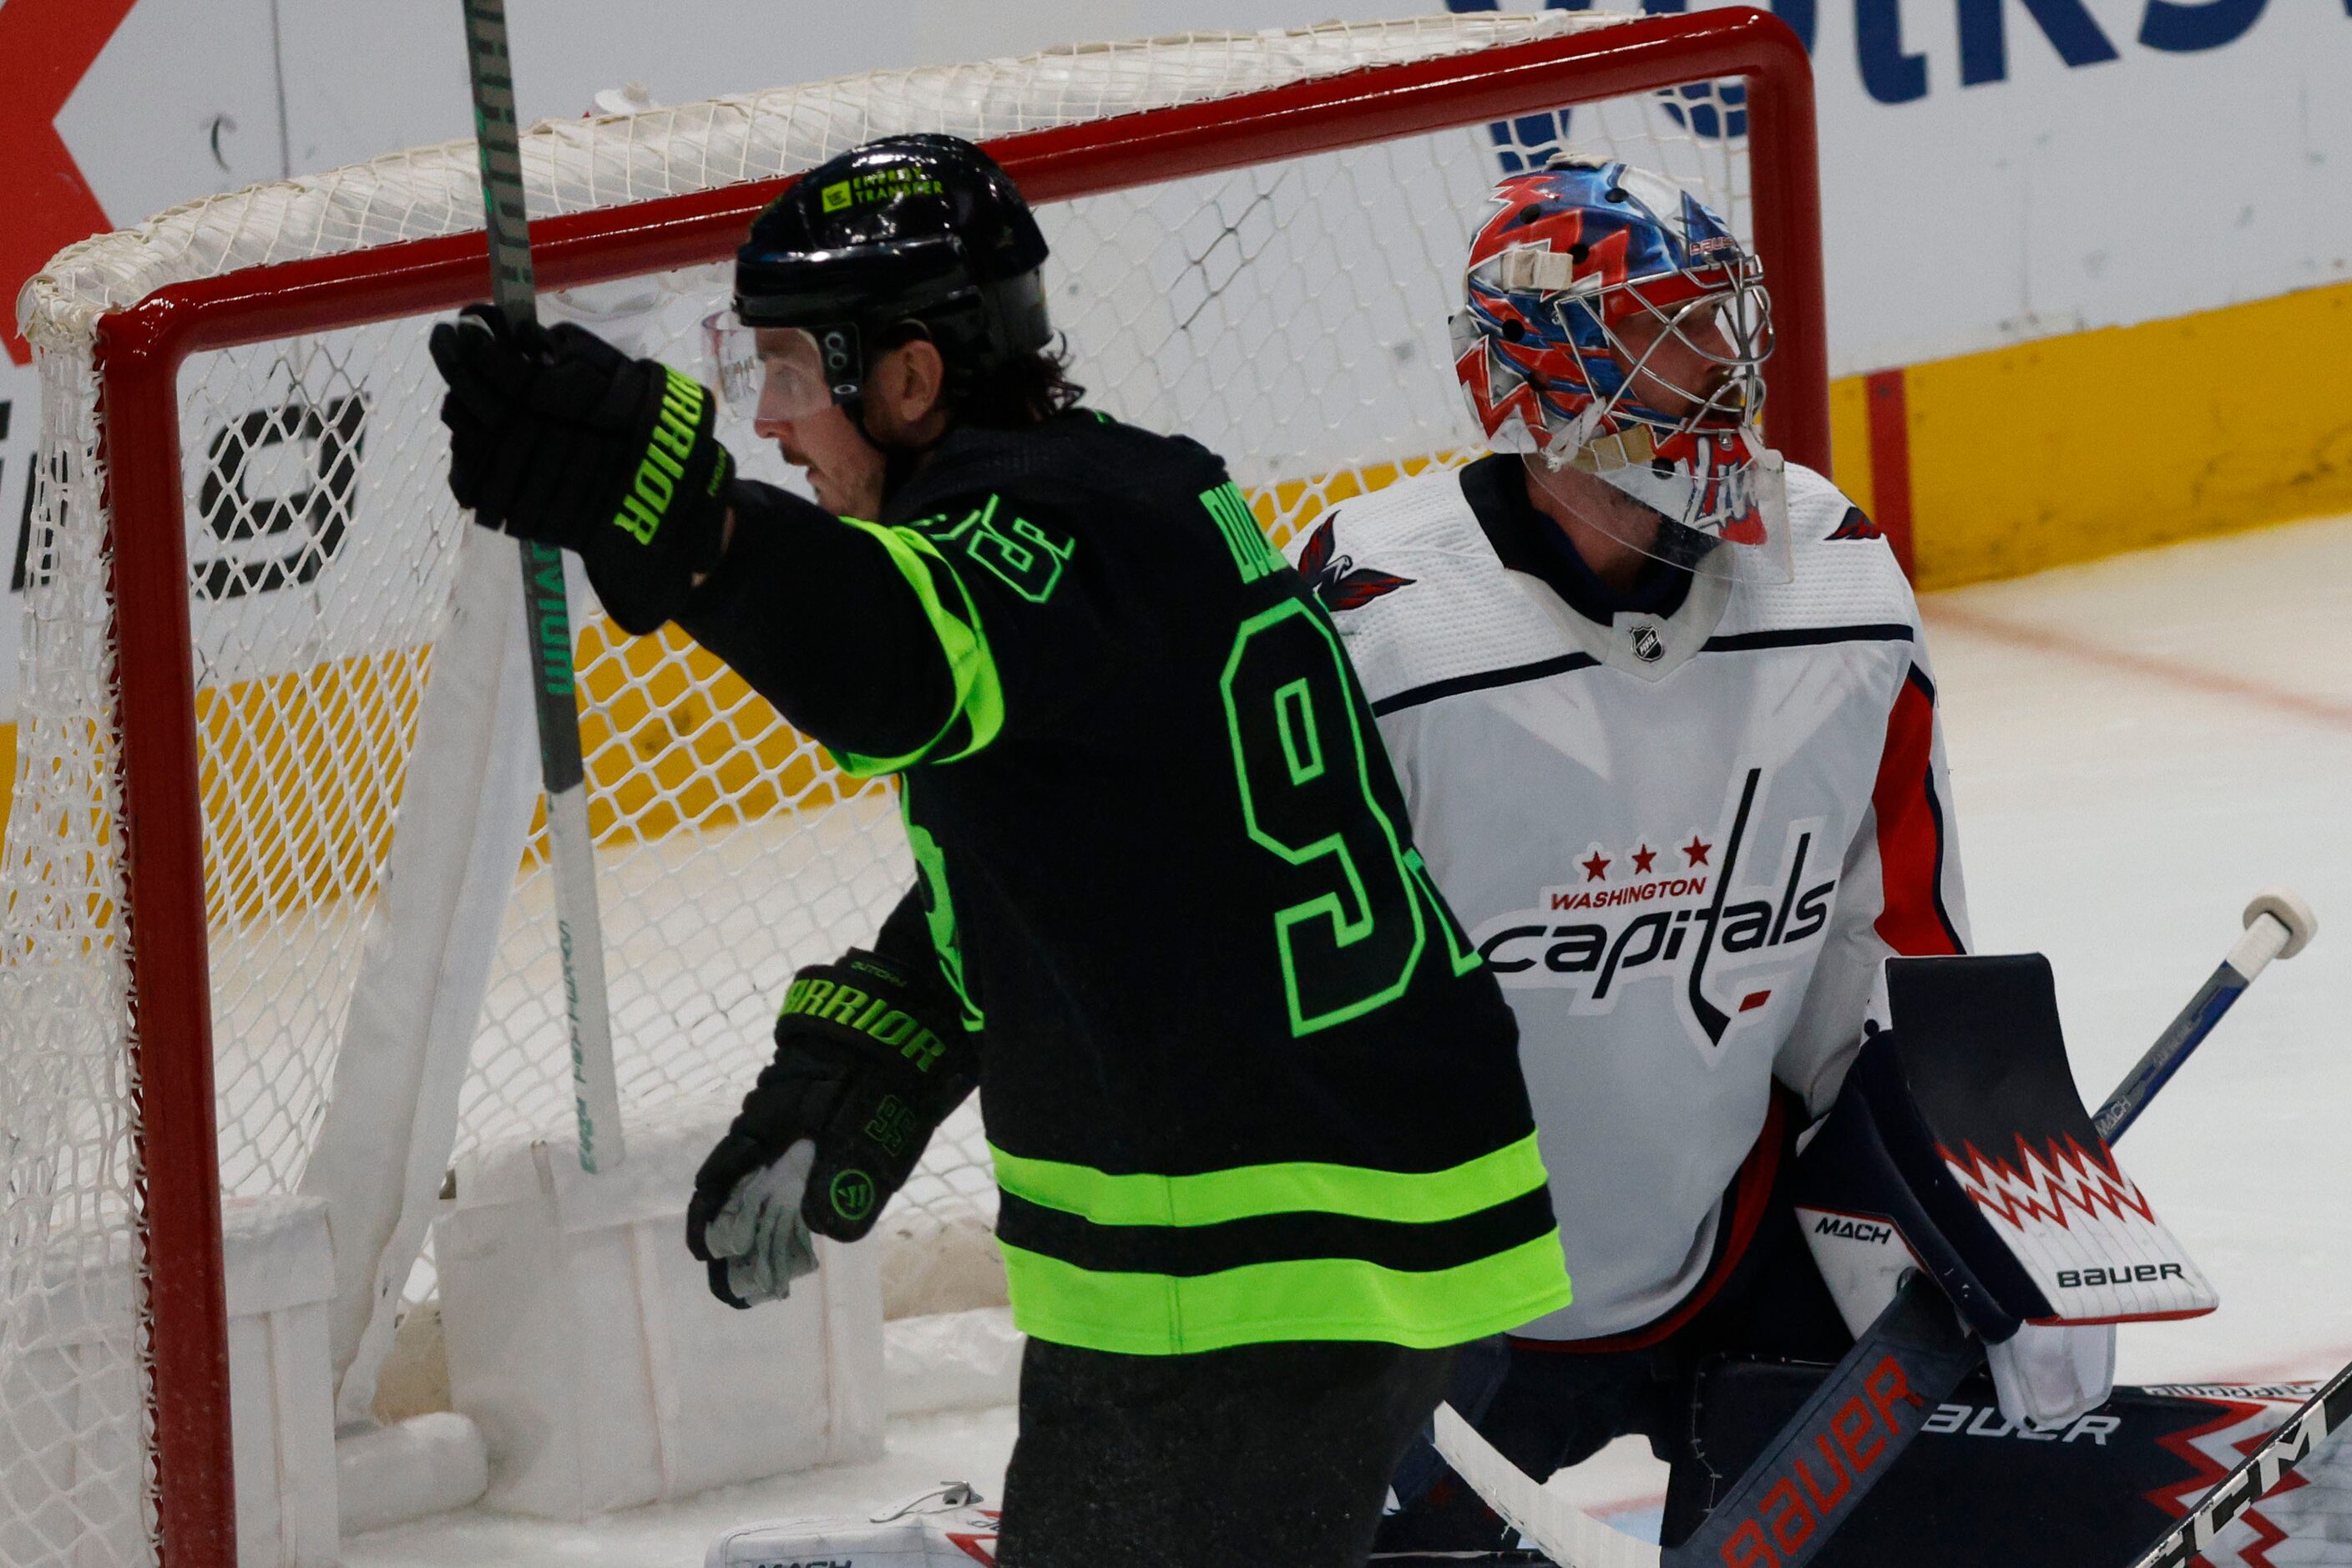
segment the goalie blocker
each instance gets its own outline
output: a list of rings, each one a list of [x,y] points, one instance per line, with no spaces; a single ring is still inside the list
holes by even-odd
[[[1811,1137],[1800,1160],[1792,1194],[1799,1224],[1848,1326],[1858,1335],[1886,1304],[1906,1270],[1922,1268],[1943,1288],[1969,1328],[1985,1342],[2000,1407],[2011,1420],[2060,1426],[2100,1405],[2112,1389],[2114,1323],[2184,1317],[2213,1310],[2218,1298],[2091,1123],[2067,1067],[2049,963],[2040,955],[1888,960],[1860,1049],[1831,1113]]]

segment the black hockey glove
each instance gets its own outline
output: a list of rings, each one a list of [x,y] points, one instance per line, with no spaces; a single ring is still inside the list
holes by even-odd
[[[715,400],[706,388],[656,361],[630,358],[583,328],[567,323],[515,327],[495,308],[474,304],[431,331],[428,349],[449,388],[440,416],[451,432],[450,489],[488,527],[580,552],[604,608],[633,635],[649,634],[679,613],[697,574],[712,570],[721,552],[732,458],[714,437]]]
[[[698,1171],[686,1224],[688,1249],[709,1265],[713,1295],[738,1308],[782,1294],[791,1279],[814,1268],[803,1227],[845,1242],[862,1238],[912,1170],[939,1123],[968,1095],[980,1078],[977,1041],[962,1026],[957,998],[938,979],[863,949],[852,949],[839,963],[805,968],[795,975],[776,1025],[776,1056],[745,1100],[740,1114]]]

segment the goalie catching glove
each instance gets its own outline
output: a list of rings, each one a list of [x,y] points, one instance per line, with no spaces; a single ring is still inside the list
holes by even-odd
[[[791,1280],[815,1268],[811,1231],[847,1243],[863,1237],[919,1160],[935,1128],[979,1081],[978,1044],[962,1027],[958,1001],[946,986],[878,953],[853,948],[840,962],[800,970],[790,987],[775,1028],[776,1055],[744,1101],[743,1110],[698,1172],[687,1218],[688,1247],[709,1266],[712,1294],[736,1308],[786,1295]]]
[[[648,635],[680,612],[698,575],[714,569],[722,552],[732,458],[714,437],[715,399],[702,385],[655,360],[632,358],[574,324],[512,326],[496,308],[474,304],[430,332],[429,352],[449,388],[440,416],[451,431],[451,492],[488,527],[579,552],[605,610],[632,635]]]

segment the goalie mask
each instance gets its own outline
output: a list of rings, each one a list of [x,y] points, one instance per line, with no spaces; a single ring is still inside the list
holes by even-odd
[[[1470,409],[1493,449],[1525,454],[1535,483],[1570,466],[1592,474],[1664,519],[1652,537],[1621,537],[1626,544],[1688,569],[1727,574],[1739,556],[1774,578],[1789,576],[1783,461],[1764,442],[1759,426],[1771,331],[1760,266],[1714,212],[1667,181],[1625,164],[1564,154],[1540,171],[1507,177],[1493,192],[1494,209],[1472,238],[1465,307],[1451,319],[1455,370]]]
[[[1003,170],[980,147],[949,135],[908,134],[880,138],[811,169],[756,218],[736,260],[734,308],[705,321],[719,388],[730,408],[749,416],[760,407],[764,384],[770,417],[802,417],[839,403],[856,419],[864,378],[895,330],[913,322],[939,347],[952,390],[1051,340],[1039,272],[1048,250],[1024,198]]]

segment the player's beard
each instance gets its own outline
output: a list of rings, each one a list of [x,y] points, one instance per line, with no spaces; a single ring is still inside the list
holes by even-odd
[[[846,461],[818,458],[815,454],[795,448],[780,440],[776,443],[786,462],[801,470],[817,504],[835,516],[871,520],[878,517],[886,489],[883,454],[867,445],[865,450],[872,455],[870,468],[854,452]]]

